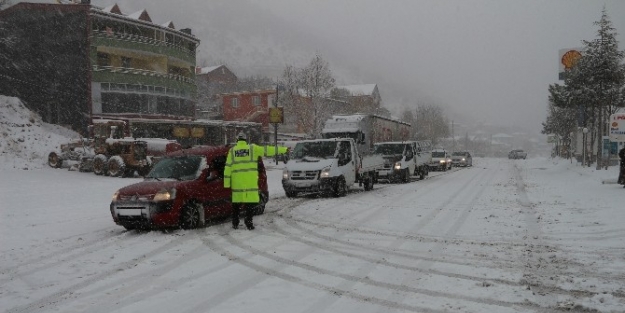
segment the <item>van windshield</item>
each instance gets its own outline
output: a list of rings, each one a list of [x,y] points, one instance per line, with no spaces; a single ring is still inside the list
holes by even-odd
[[[438,158],[445,157],[445,152],[435,151],[433,152],[432,153],[432,157],[436,157]]]
[[[336,147],[338,142],[334,141],[324,141],[320,142],[305,142],[297,143],[294,149],[293,154],[293,159],[301,159],[305,157],[327,158],[331,158],[335,156]]]
[[[197,178],[201,171],[200,165],[202,164],[203,158],[200,156],[186,155],[188,156],[168,157],[162,159],[154,165],[154,167],[146,177],[147,178],[156,178],[154,179],[169,178],[179,180],[192,180]]]
[[[375,145],[374,149],[374,153],[376,154],[387,155],[399,155],[403,154],[405,146],[404,144],[378,144],[380,145]]]

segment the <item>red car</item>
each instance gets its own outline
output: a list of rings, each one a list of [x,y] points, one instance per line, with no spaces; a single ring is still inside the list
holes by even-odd
[[[224,168],[229,147],[225,146],[213,147],[203,146],[170,153],[161,159],[145,177],[144,181],[120,189],[114,193],[110,207],[111,214],[115,223],[124,227],[129,230],[137,228],[162,228],[179,227],[185,229],[197,228],[214,218],[231,216],[232,209],[231,200],[231,190],[223,187]],[[269,197],[268,192],[267,178],[262,158],[259,158],[259,181],[261,202],[255,209],[255,214],[262,214]]]

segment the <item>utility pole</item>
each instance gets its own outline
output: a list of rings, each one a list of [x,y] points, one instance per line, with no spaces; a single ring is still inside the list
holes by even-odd
[[[451,132],[452,134],[452,152],[456,151],[455,142],[454,126],[454,122],[452,119],[452,128],[451,126],[452,130]]]
[[[278,123],[274,123],[274,137],[275,151],[277,152],[278,150],[278,132],[277,134],[278,128]],[[276,89],[276,98],[274,102],[274,107],[276,108],[278,107],[279,87],[279,80],[277,80]],[[278,155],[276,152],[276,155],[275,160],[277,166],[278,164]]]

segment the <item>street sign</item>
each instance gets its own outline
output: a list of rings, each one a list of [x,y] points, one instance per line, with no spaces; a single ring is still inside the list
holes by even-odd
[[[610,125],[610,133],[609,131],[610,140],[614,142],[625,142],[625,113],[616,113],[612,115],[611,114],[609,123]]]
[[[556,143],[557,141],[557,135],[553,134],[549,134],[547,137],[547,143]]]
[[[269,108],[269,122],[275,124],[284,123],[283,107],[275,107],[273,108]]]

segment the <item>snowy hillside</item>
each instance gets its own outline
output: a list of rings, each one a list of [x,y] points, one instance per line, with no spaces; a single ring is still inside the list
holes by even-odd
[[[65,143],[71,138],[80,138],[79,134],[75,132],[59,126],[42,122],[41,117],[27,109],[18,98],[4,96],[0,95],[0,169],[30,169],[41,168],[47,165],[47,156],[50,152],[58,149],[61,143]]]

